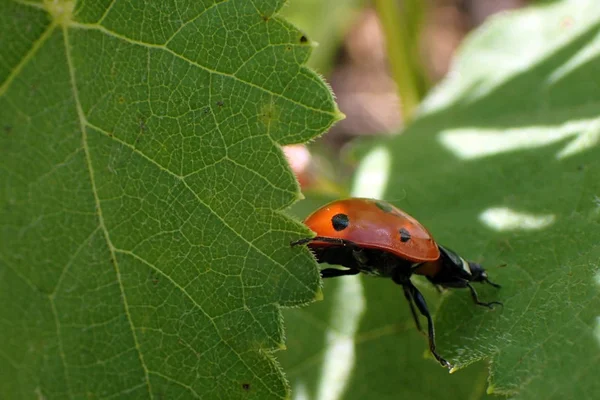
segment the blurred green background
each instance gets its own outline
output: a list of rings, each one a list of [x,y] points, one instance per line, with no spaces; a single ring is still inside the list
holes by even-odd
[[[347,118],[310,146],[291,146],[286,151],[307,198],[289,211],[300,218],[333,199],[350,196],[381,197],[408,211],[432,231],[438,242],[457,250],[464,257],[484,264],[493,280],[503,284],[502,290],[478,286],[481,298],[504,301],[505,308],[491,312],[474,306],[465,291],[448,291],[441,296],[424,281],[414,278],[432,310],[437,310],[438,348],[460,366],[458,371],[450,375],[429,357],[425,338],[416,331],[400,288],[388,281],[357,276],[324,281],[324,300],[302,309],[284,310],[288,350],[277,354],[290,381],[294,399],[479,399],[489,397],[595,398],[600,395],[600,385],[588,368],[599,366],[598,289],[600,190],[598,95],[600,3],[560,1],[342,1],[330,2],[291,0],[283,14],[318,43],[309,64],[328,79]]]

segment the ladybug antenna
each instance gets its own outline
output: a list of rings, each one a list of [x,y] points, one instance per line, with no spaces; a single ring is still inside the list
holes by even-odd
[[[492,286],[496,288],[501,288],[501,285],[495,283],[489,280],[490,279],[486,276],[483,280]]]

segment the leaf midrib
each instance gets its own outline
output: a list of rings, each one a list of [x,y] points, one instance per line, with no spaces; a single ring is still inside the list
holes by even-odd
[[[62,27],[66,56],[71,82],[74,102],[76,106],[79,123],[82,134],[82,145],[84,152],[96,209],[98,216],[99,225],[97,229],[101,230],[108,248],[119,286],[126,316],[129,324],[137,354],[144,373],[145,382],[150,398],[154,398],[149,375],[154,374],[186,388],[196,397],[201,398],[190,386],[166,376],[157,371],[150,370],[146,365],[135,330],[135,326],[132,319],[116,253],[127,254],[160,273],[175,285],[194,305],[200,311],[210,320],[216,332],[220,332],[213,318],[179,285],[152,264],[132,252],[121,250],[114,246],[104,220],[101,203],[97,190],[90,151],[88,144],[87,128],[92,127],[120,144],[124,145],[160,169],[181,181],[190,192],[195,196],[196,200],[220,220],[225,227],[255,250],[288,273],[291,277],[308,290],[311,289],[287,270],[284,265],[278,262],[262,251],[252,242],[243,237],[219,215],[214,212],[189,186],[185,180],[185,176],[180,176],[159,164],[148,156],[124,142],[90,124],[87,120],[80,101],[76,78],[75,69],[71,58],[68,28],[77,24],[73,23]],[[221,338],[221,342],[228,347],[237,355],[239,360],[269,392],[276,396],[279,396],[261,377],[256,375],[250,367],[232,347],[229,343]],[[241,82],[252,86],[276,96],[282,97],[302,107],[323,113],[334,114],[322,110],[318,110],[301,104],[265,89],[231,76]],[[187,60],[166,47],[160,46],[148,46],[152,47],[158,47],[162,50],[215,74],[228,75],[217,71],[213,71]],[[59,325],[58,316],[53,299],[51,299],[53,311],[57,325],[57,333],[59,333]],[[115,35],[105,29],[105,33],[135,44],[149,45],[141,43],[136,43],[129,39]],[[61,349],[61,356],[67,378],[68,374],[64,353]],[[227,157],[226,159],[248,171],[248,168]],[[70,386],[67,379],[67,384],[71,397]],[[58,340],[62,342],[60,336]]]
[[[147,366],[140,348],[134,325],[131,316],[128,303],[114,246],[111,241],[109,233],[106,227],[96,185],[94,172],[92,164],[90,152],[88,144],[86,119],[79,98],[79,93],[72,60],[69,39],[68,27],[64,26],[62,28],[66,60],[69,72],[73,97],[77,112],[82,138],[82,145],[84,149],[86,164],[88,171],[100,228],[102,232],[109,251],[119,286],[125,312],[131,331],[135,346],[144,374],[147,388],[150,399],[154,399]],[[65,373],[67,373],[67,368],[65,363]],[[65,362],[63,352],[63,364]]]

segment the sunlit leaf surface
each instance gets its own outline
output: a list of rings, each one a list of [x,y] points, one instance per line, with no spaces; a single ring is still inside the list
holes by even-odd
[[[391,157],[387,187],[381,196],[411,213],[430,229],[438,242],[453,249],[466,258],[483,263],[492,279],[503,285],[502,290],[477,285],[481,299],[503,301],[505,307],[492,311],[473,305],[467,290],[448,291],[442,297],[433,290],[424,291],[430,307],[437,310],[438,351],[459,368],[451,376],[427,356],[426,339],[416,332],[400,288],[385,279],[347,277],[325,283],[325,301],[307,309],[287,311],[289,350],[284,361],[294,388],[308,399],[482,398],[486,392],[526,399],[596,398],[600,392],[599,288],[600,242],[600,153],[598,146],[600,111],[600,8],[596,1],[556,2],[494,18],[467,40],[448,79],[427,100],[418,119],[403,135],[384,143]],[[352,365],[342,382],[324,378],[331,347],[340,342],[351,343],[338,355]],[[338,322],[346,312],[358,328],[348,334]],[[355,193],[369,193],[371,178],[357,181],[366,183]],[[351,303],[363,310],[359,317],[346,311]],[[338,299],[348,285],[355,287],[353,294]],[[424,290],[429,283],[415,279]]]

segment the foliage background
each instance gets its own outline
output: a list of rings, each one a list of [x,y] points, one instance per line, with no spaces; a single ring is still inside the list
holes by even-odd
[[[353,184],[353,194],[386,198],[409,212],[430,228],[437,240],[469,258],[484,263],[494,280],[502,283],[503,289],[477,288],[484,299],[504,301],[505,308],[491,312],[473,306],[468,293],[457,291],[440,296],[430,290],[426,292],[427,301],[439,305],[436,317],[440,350],[459,365],[459,371],[449,376],[427,357],[425,340],[413,329],[411,318],[399,289],[389,282],[359,277],[342,278],[345,282],[325,282],[325,301],[317,306],[286,312],[290,350],[281,356],[294,386],[304,393],[296,398],[395,398],[406,395],[422,398],[483,398],[489,394],[522,398],[594,398],[600,391],[594,372],[600,359],[598,317],[599,205],[598,96],[593,71],[598,71],[598,5],[591,3],[553,2],[492,19],[465,41],[447,79],[426,99],[415,120],[399,137],[359,147],[359,157],[363,160]],[[354,319],[351,328],[341,315],[348,312]],[[302,216],[317,205],[296,208]],[[322,204],[330,199],[313,198],[313,203]],[[344,362],[355,365],[344,371]],[[360,312],[349,312],[353,305]]]

